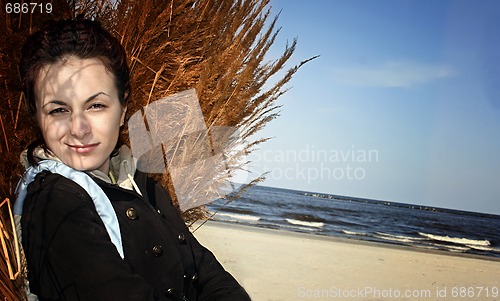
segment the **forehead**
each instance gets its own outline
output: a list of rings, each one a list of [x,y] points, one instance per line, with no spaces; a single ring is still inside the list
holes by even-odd
[[[102,61],[98,58],[82,59],[72,56],[65,57],[51,64],[48,64],[42,67],[36,82],[36,87],[37,99],[42,100],[47,97],[55,97],[53,96],[66,97],[85,96],[85,94],[96,92],[111,92],[116,89],[113,75],[106,68]]]

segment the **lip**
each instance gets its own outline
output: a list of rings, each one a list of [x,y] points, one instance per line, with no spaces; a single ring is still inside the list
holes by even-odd
[[[72,145],[68,144],[68,147],[77,153],[82,154],[84,154],[92,152],[100,143],[94,143],[94,144],[76,145]]]

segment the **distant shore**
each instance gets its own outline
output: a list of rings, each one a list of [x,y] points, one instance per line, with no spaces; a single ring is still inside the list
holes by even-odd
[[[488,257],[448,252],[385,244],[266,229],[218,222],[208,222],[194,233],[200,242],[213,252],[226,269],[243,285],[254,301],[301,300],[500,300],[500,260]]]

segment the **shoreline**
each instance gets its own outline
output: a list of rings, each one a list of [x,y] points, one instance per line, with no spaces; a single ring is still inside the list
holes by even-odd
[[[491,256],[459,252],[448,251],[444,250],[427,248],[400,244],[389,242],[379,242],[367,240],[344,237],[323,235],[321,234],[300,232],[283,229],[277,229],[255,226],[244,224],[225,221],[211,220],[206,222],[206,224],[200,227],[200,229],[207,224],[223,228],[230,228],[239,229],[243,231],[247,230],[255,232],[261,232],[264,234],[269,234],[282,235],[300,238],[323,240],[326,242],[342,243],[393,249],[412,251],[447,256],[452,256],[475,259],[497,262],[500,262],[500,257],[495,257]],[[195,223],[191,228],[192,231],[199,226],[199,223]]]
[[[434,250],[384,243],[302,233],[215,221],[209,221],[199,228],[194,234],[201,243],[214,253],[224,267],[245,287],[252,299],[257,301],[296,300],[477,300],[500,300],[500,260],[481,255],[453,253],[441,250]],[[457,298],[461,288],[469,289],[473,297]],[[413,296],[403,298],[405,292],[414,292]],[[487,288],[489,296],[485,298],[485,290],[480,288]]]

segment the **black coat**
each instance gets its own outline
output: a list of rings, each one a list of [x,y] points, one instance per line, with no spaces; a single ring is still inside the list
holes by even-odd
[[[28,193],[23,206],[22,225],[22,241],[26,256],[31,291],[39,296],[40,300],[89,300],[93,301],[160,300],[250,300],[246,292],[230,274],[226,272],[211,252],[202,246],[190,232],[171,203],[171,198],[163,187],[138,171],[135,179],[143,195],[95,179],[112,203],[119,221],[125,259],[121,258],[94,206],[89,194],[79,185],[60,175],[43,170],[28,187]]]

